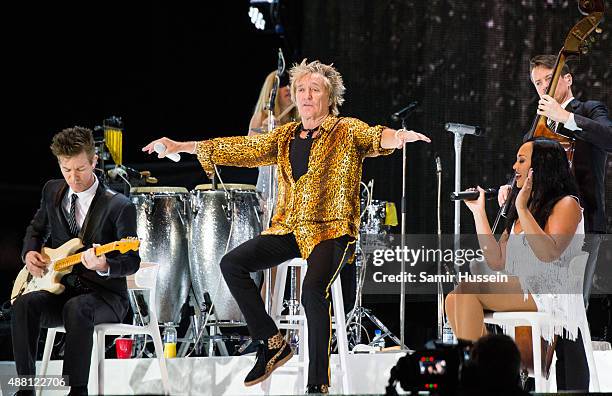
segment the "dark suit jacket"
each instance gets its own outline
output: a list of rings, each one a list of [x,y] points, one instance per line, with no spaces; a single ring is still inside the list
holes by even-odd
[[[86,248],[90,248],[93,243],[103,244],[112,242],[125,237],[136,237],[136,208],[127,197],[107,189],[101,182],[97,190],[83,224],[79,236]],[[61,206],[62,200],[68,190],[68,184],[62,179],[48,181],[43,188],[40,207],[27,229],[23,246],[22,257],[30,250],[40,251],[43,245],[53,248],[57,248],[72,238],[67,221]],[[139,268],[140,258],[137,251],[130,251],[124,254],[114,251],[106,255],[110,270],[110,276],[101,276],[95,271],[89,270],[80,263],[73,268],[73,272],[77,274],[84,285],[100,294],[105,301],[109,304],[120,320],[124,318],[128,305],[127,285],[125,277],[136,272]]]
[[[583,102],[574,98],[565,109],[573,113],[576,124],[583,130],[577,131],[570,131],[560,124],[558,132],[564,135],[576,138],[573,166],[580,194],[585,217],[585,232],[590,233],[606,233],[605,196],[605,185],[606,163],[607,153],[612,153],[612,122],[609,117],[607,108],[604,103],[597,101],[589,101]]]

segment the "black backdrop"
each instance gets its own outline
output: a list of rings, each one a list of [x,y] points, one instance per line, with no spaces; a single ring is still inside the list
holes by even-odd
[[[454,160],[453,135],[442,128],[447,121],[481,126],[486,132],[485,137],[468,136],[464,139],[462,153],[462,186],[499,186],[511,176],[515,154],[522,137],[535,115],[537,95],[529,80],[528,59],[535,54],[558,52],[570,27],[581,18],[574,1],[469,1],[356,1],[333,1],[308,3],[304,11],[303,48],[305,56],[335,63],[342,72],[348,88],[347,99],[343,111],[372,122],[398,126],[389,119],[389,114],[413,100],[420,101],[422,112],[409,122],[409,126],[429,134],[434,143],[409,146],[407,227],[410,232],[436,232],[434,153],[439,153],[443,163],[443,232],[453,232],[453,207],[447,198],[454,186]],[[598,37],[591,53],[574,63],[574,93],[577,98],[596,98],[610,104],[610,71],[612,42],[608,31]],[[399,201],[401,196],[401,154],[396,153],[392,159],[366,160],[364,179],[374,178],[381,188],[375,189],[376,198]],[[462,232],[474,232],[471,218],[465,206],[462,210]]]
[[[112,114],[124,118],[124,162],[139,169],[151,169],[162,185],[182,185],[190,188],[205,180],[195,160],[186,160],[177,165],[142,155],[139,148],[151,139],[164,134],[181,140],[244,134],[264,76],[276,67],[276,47],[283,46],[288,58],[294,61],[305,57],[334,63],[343,75],[348,93],[341,113],[397,128],[388,115],[416,99],[422,104],[408,126],[428,134],[434,141],[431,145],[417,144],[408,146],[408,185],[407,230],[425,234],[436,230],[434,156],[437,151],[443,161],[443,197],[453,189],[453,135],[443,130],[444,122],[457,122],[481,126],[486,132],[485,138],[466,137],[463,146],[463,187],[475,185],[496,186],[507,180],[520,138],[534,116],[537,96],[528,78],[528,58],[537,53],[557,53],[570,27],[581,18],[573,1],[426,1],[285,1],[286,38],[255,32],[248,18],[248,0],[189,4],[178,2],[65,2],[37,5],[22,5],[7,12],[4,38],[5,66],[4,146],[0,184],[0,202],[5,214],[0,237],[1,300],[8,296],[8,286],[20,265],[18,254],[25,227],[37,207],[40,189],[47,178],[61,176],[47,147],[54,132],[73,124],[93,127]],[[611,39],[606,22],[590,53],[573,64],[575,97],[597,99],[612,105],[610,90]],[[375,178],[375,198],[399,203],[401,188],[401,152],[388,157],[365,160],[364,181]],[[225,169],[226,180],[255,183],[256,170]],[[453,205],[443,198],[442,214],[443,232],[453,232]],[[465,207],[462,211],[463,232],[474,231]],[[426,322],[432,324],[435,317],[429,309]],[[417,332],[431,334],[432,327]]]

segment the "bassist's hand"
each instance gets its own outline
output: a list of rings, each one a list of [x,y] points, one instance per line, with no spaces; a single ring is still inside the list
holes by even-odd
[[[552,120],[556,122],[565,124],[568,121],[570,113],[566,110],[562,108],[560,104],[552,97],[548,95],[543,95],[539,100],[537,114],[539,115],[543,115]]]
[[[29,251],[25,256],[25,263],[26,267],[31,274],[36,277],[40,277],[44,276],[47,272],[47,268],[48,264],[40,253],[36,251]]]

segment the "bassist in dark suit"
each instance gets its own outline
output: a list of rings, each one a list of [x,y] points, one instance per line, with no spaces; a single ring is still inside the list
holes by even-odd
[[[87,394],[87,388],[92,347],[94,324],[103,323],[122,322],[129,304],[125,277],[136,272],[139,268],[140,258],[137,252],[132,251],[122,254],[115,252],[96,257],[92,245],[112,242],[123,238],[136,236],[136,209],[127,197],[106,189],[93,173],[97,160],[92,132],[86,128],[76,127],[58,132],[53,138],[51,149],[58,161],[64,179],[50,180],[43,188],[40,206],[26,231],[22,254],[27,269],[34,276],[43,276],[48,264],[40,253],[43,244],[54,249],[77,236],[88,250],[83,254],[82,263],[75,266],[70,274],[63,277],[62,282],[66,287],[64,293],[56,295],[45,291],[37,291],[19,296],[14,303],[12,321],[13,348],[18,375],[34,375],[39,333],[42,327],[53,327],[63,325],[66,329],[66,342],[63,369],[63,374],[69,376],[70,394]],[[33,394],[33,391],[20,390],[18,394]]]

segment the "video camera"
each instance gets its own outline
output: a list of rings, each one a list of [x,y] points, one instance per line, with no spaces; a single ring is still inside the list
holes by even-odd
[[[461,384],[461,372],[469,363],[472,343],[460,340],[458,344],[447,344],[437,341],[431,341],[425,345],[426,349],[417,351],[411,354],[407,354],[398,360],[397,364],[391,369],[391,374],[385,394],[393,396],[398,395],[395,388],[398,381],[404,391],[416,394],[425,391],[432,395],[453,395]]]

